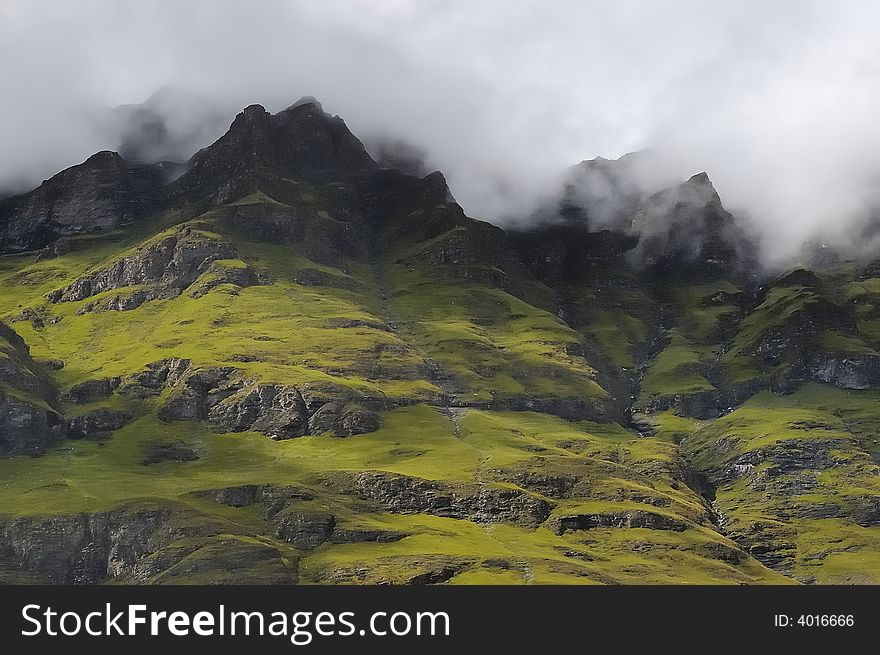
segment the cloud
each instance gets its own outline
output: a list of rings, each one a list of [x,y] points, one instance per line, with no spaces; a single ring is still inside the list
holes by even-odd
[[[7,0],[0,7],[0,82],[5,101],[0,108],[0,188],[22,189],[101,148],[119,147],[125,126],[107,117],[109,107],[142,102],[166,85],[206,101],[160,108],[171,134],[194,148],[215,136],[218,111],[228,124],[237,109],[257,101],[277,112],[304,94],[315,95],[361,136],[392,135],[427,153],[427,164],[445,172],[456,197],[471,215],[504,223],[529,212],[569,165],[596,156],[614,157],[649,146],[664,155],[666,169],[683,178],[707,170],[727,207],[756,224],[770,260],[793,255],[803,240],[823,232],[823,238],[839,239],[855,226],[876,198],[880,153],[880,132],[874,125],[880,104],[880,42],[875,35],[880,8],[872,2],[799,1],[714,3],[676,0],[619,3],[464,0],[293,2],[285,0],[181,0],[171,3],[100,0],[58,1]]]

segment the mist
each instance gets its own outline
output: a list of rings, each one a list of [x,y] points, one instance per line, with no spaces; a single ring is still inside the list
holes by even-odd
[[[875,125],[880,108],[880,6],[870,2],[743,1],[723,4],[678,0],[627,2],[529,2],[400,0],[319,2],[202,0],[147,3],[124,0],[6,0],[0,7],[0,79],[4,100],[0,108],[0,192],[20,192],[100,149],[120,149],[143,159],[183,159],[221,135],[241,107],[259,102],[275,113],[305,95],[314,95],[368,144],[390,138],[424,154],[426,168],[443,170],[456,198],[470,215],[503,224],[522,220],[559,187],[570,165],[599,156],[611,158],[646,148],[658,153],[662,175],[682,180],[706,170],[727,208],[759,234],[765,262],[779,262],[797,256],[804,241],[859,245],[862,223],[880,198],[880,132]]]

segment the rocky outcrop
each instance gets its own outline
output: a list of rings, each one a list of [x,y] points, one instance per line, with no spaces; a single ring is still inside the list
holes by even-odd
[[[105,439],[114,431],[122,427],[135,418],[129,411],[106,409],[96,409],[66,419],[66,437],[73,439]]]
[[[215,221],[226,230],[243,235],[247,238],[267,243],[296,245],[306,257],[317,263],[332,266],[344,266],[347,259],[366,259],[369,233],[366,225],[362,222],[356,199],[352,197],[337,201],[340,206],[336,211],[340,214],[334,217],[329,212],[329,199],[323,198],[320,204],[308,203],[285,205],[279,204],[264,196],[264,201],[229,205],[216,210]],[[282,197],[290,192],[282,189],[277,193]],[[352,279],[349,284],[357,283]]]
[[[834,453],[846,444],[844,440],[830,439],[787,439],[763,448],[751,450],[736,456],[725,458],[722,464],[716,467],[709,468],[705,472],[710,482],[716,487],[734,482],[744,477],[749,478],[749,483],[753,488],[763,490],[769,482],[778,482],[782,476],[798,475],[806,472],[811,475],[815,472],[829,469],[840,463]],[[729,441],[719,440],[709,446],[708,452],[713,455],[725,453],[732,445]]]
[[[224,488],[198,492],[197,496],[210,498],[216,502],[234,507],[262,506],[264,518],[274,526],[275,536],[301,549],[310,550],[328,541],[335,543],[380,542],[385,543],[402,539],[406,534],[401,532],[351,528],[338,525],[336,517],[327,511],[312,509],[308,503],[315,498],[311,493],[294,487],[265,484]]]
[[[310,416],[308,424],[310,433],[315,434],[327,434],[338,437],[346,437],[376,431],[381,427],[381,420],[378,414],[355,403],[336,403],[332,402],[325,404]]]
[[[451,518],[469,520],[479,523],[507,522],[529,527],[535,527],[547,519],[553,506],[547,501],[520,489],[491,486],[453,486],[439,482],[385,472],[369,471],[355,474],[339,474],[330,482],[339,490],[373,502],[387,511],[406,514],[422,513]]]
[[[267,546],[258,549],[235,547],[248,545],[227,534],[231,526],[176,504],[154,506],[135,505],[94,513],[42,517],[0,518],[0,555],[5,563],[43,582],[53,584],[97,584],[113,581],[132,583],[167,582],[207,579],[219,580],[230,567],[239,571],[229,582],[288,583],[295,581],[287,567],[271,567],[273,574],[267,579],[257,576],[263,562],[280,560],[277,549]]]
[[[144,466],[148,466],[168,462],[173,462],[182,463],[200,460],[201,454],[193,447],[184,443],[174,442],[159,442],[147,445],[140,463]]]
[[[679,532],[686,530],[690,527],[688,523],[676,518],[657,513],[641,510],[620,510],[595,513],[568,515],[553,517],[549,523],[551,528],[557,535],[561,535],[568,531],[576,531],[600,528],[642,528],[654,530],[669,530]]]
[[[64,236],[109,230],[132,221],[149,207],[162,181],[162,176],[150,169],[131,170],[117,153],[106,151],[93,155],[83,163],[65,170],[46,181],[32,192],[0,201],[0,252],[15,252],[40,249]]]
[[[120,380],[117,378],[88,380],[77,384],[70,388],[60,399],[64,402],[78,404],[87,404],[107,397],[118,387]]]
[[[137,570],[142,557],[182,538],[205,535],[218,532],[219,526],[207,524],[191,524],[183,520],[172,520],[179,511],[168,507],[130,507],[98,513],[10,519],[0,521],[0,549],[6,561],[17,563],[21,568],[38,572],[48,582],[55,584],[97,584],[113,578],[146,577],[149,572]]]
[[[119,393],[137,398],[146,398],[159,395],[166,387],[174,385],[189,371],[191,364],[190,359],[174,358],[169,358],[148,364],[143,370],[127,375],[119,381],[118,388]]]
[[[52,443],[64,436],[64,424],[59,412],[55,410],[56,389],[31,357],[28,347],[16,332],[0,322],[0,458],[21,454],[34,455],[44,453]]]
[[[227,132],[218,140],[192,157],[187,172],[174,183],[171,193],[195,200],[213,199],[228,202],[224,187],[238,179],[269,175],[278,175],[315,181],[325,181],[358,174],[377,168],[360,141],[352,135],[341,118],[325,113],[318,101],[306,100],[274,115],[270,114],[261,105],[251,105],[238,114]]]
[[[286,508],[273,516],[273,522],[276,527],[276,536],[298,548],[310,550],[329,540],[334,530],[335,524],[335,517],[327,512],[303,511],[292,508]]]
[[[637,412],[650,413],[664,411],[670,409],[674,410],[677,415],[704,420],[717,418],[729,412],[740,405],[770,384],[768,380],[756,379],[741,383],[724,386],[714,389],[685,394],[654,396],[646,400],[638,401],[633,410]]]
[[[356,280],[340,275],[330,273],[311,268],[303,268],[296,272],[294,277],[294,281],[302,286],[313,287],[323,286],[333,288],[339,288],[351,290],[356,290],[360,284]]]
[[[164,421],[207,421],[223,432],[256,431],[276,439],[286,439],[311,434],[326,434],[343,437],[375,431],[382,425],[378,412],[346,392],[317,393],[314,389],[306,393],[293,385],[259,383],[247,377],[236,367],[196,367],[188,360],[172,358],[153,363],[144,370],[124,378],[119,385],[119,392],[141,398],[158,395],[170,387],[170,392],[157,414]]]
[[[683,183],[663,190],[647,198],[632,216],[629,229],[639,236],[639,242],[629,256],[637,265],[660,272],[676,268],[680,273],[687,269],[702,277],[714,278],[719,276],[751,273],[753,262],[753,247],[742,228],[736,224],[734,217],[724,209],[720,199],[706,173],[699,173]]]
[[[208,410],[207,419],[223,430],[231,432],[253,431],[260,432],[274,439],[285,439],[302,436],[309,432],[309,417],[305,402],[299,390],[293,386],[262,384],[249,386],[221,401]]]
[[[265,505],[267,514],[275,514],[292,502],[298,500],[308,501],[314,499],[313,494],[297,487],[269,484],[250,484],[245,485],[208,490],[197,492],[195,496],[209,498],[218,503],[232,507],[245,507],[260,504]]]
[[[800,369],[796,369],[789,374],[789,381],[801,377],[806,380],[828,383],[843,389],[866,389],[880,385],[880,355],[874,354],[842,353],[817,353],[812,355],[806,363]]]
[[[62,438],[64,433],[63,421],[57,413],[39,402],[23,397],[17,397],[12,390],[0,387],[0,457],[7,457],[20,454],[35,455],[44,453],[52,443]]]
[[[123,310],[133,309],[150,300],[175,297],[210,270],[217,260],[236,259],[236,253],[229,244],[185,228],[141,247],[133,253],[122,258],[108,266],[83,276],[65,288],[52,291],[46,298],[51,302],[76,302],[108,291],[130,287],[142,287],[133,292],[107,301],[104,306],[94,305],[95,309],[99,308]],[[227,273],[231,276],[236,275],[239,282],[256,282],[256,276]]]
[[[349,528],[341,527],[337,525],[334,529],[330,538],[330,542],[336,544],[359,543],[369,542],[378,543],[390,543],[398,541],[408,536],[407,533],[399,531],[357,528]]]
[[[199,298],[207,294],[216,288],[225,285],[242,288],[260,285],[265,283],[265,279],[249,266],[227,265],[223,262],[215,261],[210,265],[202,278],[192,287],[191,294],[192,298]]]

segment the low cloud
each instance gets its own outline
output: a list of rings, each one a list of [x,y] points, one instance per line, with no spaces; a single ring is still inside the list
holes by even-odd
[[[598,156],[613,158],[648,147],[662,155],[662,172],[678,180],[707,170],[728,209],[758,230],[767,262],[795,256],[806,239],[854,243],[879,196],[880,131],[874,127],[880,106],[880,41],[876,37],[880,8],[871,2],[749,1],[710,4],[688,0],[619,3],[595,2],[400,1],[318,2],[202,0],[156,3],[115,0],[45,1],[9,0],[0,7],[0,79],[5,98],[0,110],[0,190],[19,191],[100,149],[126,146],[142,158],[182,158],[218,136],[241,107],[258,101],[276,112],[303,95],[315,95],[366,141],[388,135],[423,153],[427,167],[445,171],[454,195],[471,215],[505,224],[529,215],[559,185],[568,166]],[[154,97],[146,109],[113,110],[121,105],[140,104],[162,87],[179,90]]]

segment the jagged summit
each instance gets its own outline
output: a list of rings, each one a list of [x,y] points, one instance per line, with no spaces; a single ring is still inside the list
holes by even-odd
[[[711,180],[706,172],[701,172],[692,176],[687,182],[698,185],[702,185],[713,186]]]
[[[707,173],[702,172],[692,176],[686,181],[653,194],[642,203],[632,216],[629,229],[639,236],[639,243],[630,255],[643,266],[658,266],[667,270],[684,265],[695,265],[701,274],[716,275],[744,270],[750,267],[748,240],[742,228],[736,224],[734,217],[725,208]]]
[[[209,194],[218,187],[239,177],[256,175],[287,176],[318,181],[324,181],[359,174],[376,168],[376,164],[367,153],[363,145],[349,130],[342,119],[325,113],[318,102],[299,102],[273,116],[262,105],[251,105],[238,114],[225,134],[214,143],[197,153],[190,161],[190,168],[177,184],[182,191],[189,194]]]
[[[129,169],[124,160],[117,152],[101,151],[91,156],[82,163],[64,170],[44,182],[33,191],[0,201],[0,251],[15,252],[40,248],[57,238],[85,232],[111,229],[131,221],[138,214],[140,201],[151,193],[145,187],[142,175]]]
[[[323,107],[321,103],[313,96],[308,95],[304,96],[294,103],[287,108],[289,110],[295,109],[301,106],[306,105],[313,105],[319,111],[323,112]]]

